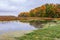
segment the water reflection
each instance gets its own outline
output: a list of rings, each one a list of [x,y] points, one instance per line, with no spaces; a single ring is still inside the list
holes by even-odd
[[[37,21],[38,22],[34,21],[36,22],[30,22],[30,25],[34,26],[36,28],[43,28],[44,23]]]
[[[25,23],[27,22],[23,23],[25,22],[15,21],[2,21],[4,22],[0,22],[0,33],[5,32],[12,31],[16,31],[27,30],[25,31],[32,30],[36,30],[38,28],[43,28],[44,24],[47,24],[45,22],[37,21],[29,22]]]
[[[55,21],[33,21],[28,23],[31,23],[29,24],[35,27],[36,28],[43,28],[45,24],[50,23],[58,23]]]
[[[25,31],[26,29],[26,31],[30,30],[34,30],[37,29],[29,24],[30,23],[25,23],[17,21],[3,21],[5,22],[0,22],[0,33],[2,33],[12,31],[21,31],[21,30]]]

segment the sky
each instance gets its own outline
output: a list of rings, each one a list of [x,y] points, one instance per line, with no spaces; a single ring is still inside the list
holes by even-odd
[[[0,15],[13,15],[17,16],[20,12],[25,12],[30,11],[30,10],[40,6],[44,4],[49,3],[60,4],[60,0],[0,0]]]

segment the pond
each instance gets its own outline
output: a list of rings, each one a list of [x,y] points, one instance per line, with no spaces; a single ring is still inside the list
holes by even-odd
[[[38,29],[39,28],[43,28],[43,26],[47,23],[37,21],[35,22],[36,21],[32,22],[26,22],[14,21],[0,21],[0,39],[5,40],[6,39],[7,40],[8,36],[9,38],[13,37],[17,37],[22,36],[27,33],[32,32],[34,30]],[[12,40],[12,39],[11,38],[11,40]]]
[[[0,21],[0,34],[6,33],[7,32],[20,31],[28,31],[32,30],[30,31],[35,30],[39,28],[43,28],[44,22],[35,21],[33,22],[26,22],[14,21]],[[45,22],[45,24],[46,24],[46,23]]]
[[[0,39],[5,40],[6,39],[7,40],[8,36],[9,38],[13,37],[17,37],[25,35],[24,34],[32,32],[34,30],[38,29],[39,28],[43,28],[43,26],[41,22],[26,22],[14,21],[0,21]],[[11,40],[12,40],[12,39],[11,38]]]
[[[37,29],[33,26],[29,24],[31,23],[25,23],[18,21],[2,21],[4,22],[0,22],[0,34],[6,32],[7,32],[11,31],[9,32],[14,31],[19,31],[23,30],[24,31],[33,30]]]

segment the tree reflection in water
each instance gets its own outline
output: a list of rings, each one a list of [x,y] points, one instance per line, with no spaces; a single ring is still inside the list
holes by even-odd
[[[34,26],[36,28],[43,28],[43,26],[47,23],[51,22],[56,23],[56,21],[32,21],[34,22],[30,22],[30,25]]]
[[[30,25],[34,26],[36,28],[43,28],[44,23],[39,21],[33,21],[35,22],[30,22]]]

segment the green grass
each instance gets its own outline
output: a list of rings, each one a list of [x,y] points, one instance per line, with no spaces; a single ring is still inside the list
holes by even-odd
[[[60,24],[57,24],[57,25],[49,27],[48,28],[35,30],[34,32],[27,34],[21,37],[16,38],[19,40],[56,40],[60,39]]]

